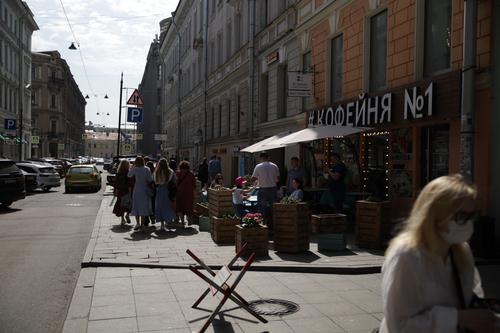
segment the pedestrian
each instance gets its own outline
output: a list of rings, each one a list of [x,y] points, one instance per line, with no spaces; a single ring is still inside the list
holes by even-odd
[[[125,222],[131,223],[129,215],[132,205],[132,198],[130,188],[131,190],[132,184],[131,179],[128,178],[128,173],[130,168],[130,164],[127,159],[123,159],[119,164],[115,178],[114,187],[114,194],[116,198],[115,204],[113,208],[113,212],[117,217],[121,217],[121,225],[125,225]]]
[[[132,209],[130,215],[134,216],[136,220],[136,225],[133,230],[138,230],[142,227],[146,226],[146,218],[152,214],[151,199],[153,193],[152,183],[153,181],[150,169],[145,166],[143,157],[139,156],[135,160],[134,165],[130,170],[128,174],[128,178],[134,178],[135,180],[134,188],[132,198]]]
[[[153,181],[152,185],[153,189],[153,195],[151,196],[152,214],[147,218],[146,225],[149,225],[149,221],[150,222],[153,224],[155,224],[155,204],[156,192],[155,185],[156,185]],[[155,167],[154,162],[148,159],[148,161],[146,163],[146,168],[147,166],[150,170],[152,175],[153,175],[155,171]],[[146,162],[146,157],[145,160]]]
[[[208,170],[210,178],[210,181],[213,181],[215,178],[217,174],[222,173],[221,164],[220,160],[218,159],[216,155],[213,155],[210,160],[208,164]]]
[[[288,170],[286,183],[288,194],[291,194],[295,189],[292,183],[293,183],[293,179],[298,179],[302,185],[305,184],[305,173],[304,169],[300,166],[300,161],[298,157],[295,156],[291,158],[291,168]]]
[[[219,173],[218,173],[213,180],[210,185],[210,188],[216,189],[222,187],[224,187],[223,179],[223,175]]]
[[[459,175],[438,177],[426,185],[418,196],[402,232],[392,240],[386,254],[382,270],[382,294],[384,318],[381,323],[380,332],[416,332],[436,333],[447,332],[479,332],[483,333],[498,332],[500,322],[490,310],[467,308],[474,294],[482,298],[483,293],[478,272],[474,265],[474,260],[467,242],[473,233],[474,221],[477,217],[476,208],[476,189],[470,185]]]
[[[162,158],[159,162],[154,173],[154,180],[156,185],[155,208],[155,214],[156,220],[161,222],[160,230],[166,230],[165,224],[171,222],[175,217],[175,213],[172,206],[171,193],[169,193],[172,189],[172,185],[175,186],[176,180],[175,172],[168,167],[168,163],[166,159]]]
[[[177,171],[177,162],[175,158],[173,156],[169,161],[169,168],[175,172]]]
[[[184,227],[184,220],[186,217],[189,225],[191,225],[192,221],[193,211],[194,191],[196,187],[196,181],[194,175],[190,169],[190,163],[187,161],[182,161],[179,165],[179,171],[177,171],[177,184],[176,205],[176,209],[178,218]]]
[[[347,169],[345,165],[342,161],[340,154],[336,153],[332,153],[332,160],[333,164],[331,168],[325,171],[325,175],[328,180],[328,190],[323,193],[320,203],[324,206],[329,210],[333,209],[337,213],[342,213],[346,190],[345,180]]]
[[[208,183],[209,174],[208,171],[208,164],[207,159],[208,158],[204,157],[198,168],[198,173],[197,178],[201,183],[201,189],[203,190]]]
[[[292,181],[293,191],[288,198],[293,199],[298,201],[302,201],[303,199],[303,188],[301,179],[297,178],[294,178]]]
[[[267,224],[270,232],[273,230],[272,221],[272,204],[277,201],[277,185],[278,187],[280,173],[277,165],[269,161],[269,156],[267,152],[261,152],[260,155],[261,162],[255,166],[252,176],[252,182],[256,181],[259,187],[257,195],[258,209],[262,215],[266,224]]]
[[[237,177],[235,180],[235,186],[232,190],[232,200],[234,209],[237,217],[243,218],[247,212],[243,201],[249,197],[248,192],[250,192],[242,187],[248,182],[242,177]]]

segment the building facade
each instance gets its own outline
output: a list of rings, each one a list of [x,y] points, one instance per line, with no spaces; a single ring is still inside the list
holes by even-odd
[[[31,75],[31,40],[33,32],[39,29],[34,19],[33,14],[25,2],[17,0],[0,1],[0,120],[1,124],[0,135],[0,156],[16,159],[23,159],[30,156],[31,128],[31,105],[30,101]]]
[[[31,101],[32,109],[32,133],[38,143],[33,145],[31,154],[35,157],[71,157],[83,155],[85,150],[83,133],[85,133],[85,111],[86,101],[75,81],[68,65],[56,50],[47,52],[33,53]]]
[[[117,149],[117,142],[118,132],[102,132],[86,131],[85,136],[85,156],[95,157],[96,158],[105,158],[109,159],[116,155]]]

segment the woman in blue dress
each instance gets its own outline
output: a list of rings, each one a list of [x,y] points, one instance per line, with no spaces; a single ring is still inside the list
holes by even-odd
[[[155,212],[155,220],[161,222],[161,230],[166,230],[165,221],[167,224],[175,218],[175,213],[172,207],[172,203],[169,197],[169,183],[176,184],[176,179],[175,174],[173,170],[169,168],[168,163],[166,159],[162,158],[159,162],[156,168],[154,175],[154,180],[156,185]]]
[[[152,214],[151,197],[153,193],[152,183],[153,181],[151,172],[149,168],[145,167],[145,162],[142,156],[138,156],[135,160],[134,165],[130,170],[128,174],[128,178],[133,178],[135,181],[132,198],[132,209],[130,215],[135,217],[136,223],[134,230],[137,230],[141,228],[141,222],[143,227],[145,226],[146,218]]]

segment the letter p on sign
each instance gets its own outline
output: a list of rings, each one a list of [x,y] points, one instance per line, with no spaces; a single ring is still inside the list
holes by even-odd
[[[128,107],[127,120],[128,122],[141,123],[142,123],[143,115],[143,109],[141,108],[132,107]]]
[[[16,120],[14,119],[5,119],[5,121],[4,126],[5,130],[16,130]]]

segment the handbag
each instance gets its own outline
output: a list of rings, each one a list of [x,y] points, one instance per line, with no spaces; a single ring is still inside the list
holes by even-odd
[[[450,256],[452,267],[454,281],[461,308],[462,309],[470,308],[475,309],[486,309],[491,311],[497,314],[500,314],[500,300],[496,299],[488,298],[481,298],[473,293],[471,301],[468,307],[466,304],[461,282],[459,276],[458,269],[454,260],[453,252],[450,250]]]
[[[120,198],[120,205],[121,207],[126,209],[130,209],[132,205],[132,198],[130,193],[128,193],[124,195]]]

